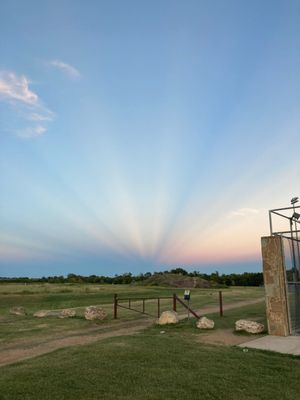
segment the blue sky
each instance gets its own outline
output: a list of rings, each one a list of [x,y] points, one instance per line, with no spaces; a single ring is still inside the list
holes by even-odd
[[[69,273],[94,274],[136,273],[176,266],[205,271],[240,272],[260,269],[260,236],[268,234],[267,209],[289,205],[290,198],[299,194],[300,94],[300,3],[296,1],[91,1],[3,1],[0,6],[1,57],[0,64],[0,276],[26,275],[37,276]]]

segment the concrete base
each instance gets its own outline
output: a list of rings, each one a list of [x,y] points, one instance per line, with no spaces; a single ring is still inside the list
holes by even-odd
[[[287,354],[295,355],[300,356],[300,336],[291,336],[283,337],[268,335],[239,345],[239,347],[246,348],[252,348],[256,349],[272,351]]]

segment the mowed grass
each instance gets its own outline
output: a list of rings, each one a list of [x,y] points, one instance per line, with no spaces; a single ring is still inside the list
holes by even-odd
[[[111,304],[113,300],[113,296],[116,292],[119,297],[144,297],[170,296],[174,293],[182,297],[185,289],[154,286],[128,285],[111,285],[81,284],[52,284],[46,283],[44,284],[0,284],[0,315],[6,312],[7,307],[22,305],[32,311],[43,308],[48,308],[57,309],[71,307],[79,307],[89,305],[94,302],[104,304]],[[234,301],[257,298],[263,296],[264,292],[263,288],[259,287],[229,287],[231,288],[222,289],[224,301]],[[208,305],[216,302],[219,289],[191,289],[192,297],[191,302],[195,307]]]
[[[120,297],[146,297],[171,296],[174,292],[182,297],[183,289],[152,286],[148,287],[135,285],[104,285],[82,284],[0,284],[0,347],[21,338],[58,334],[83,329],[97,324],[93,321],[86,321],[83,316],[85,306],[100,305],[106,310],[108,317],[105,321],[97,323],[102,325],[113,322],[113,296],[115,292]],[[244,288],[236,287],[223,290],[224,304],[232,303],[237,301],[250,300],[263,297],[264,293],[263,288]],[[195,310],[209,305],[214,306],[218,305],[218,289],[192,289],[192,296],[191,305]],[[76,308],[77,317],[62,320],[56,317],[42,318],[33,317],[34,311],[45,309],[56,310],[64,308]],[[131,320],[145,317],[135,312],[118,309],[120,320]],[[25,317],[10,315],[9,309],[16,306],[24,306],[29,314]],[[157,301],[146,301],[146,311],[156,316],[157,312]],[[172,309],[172,300],[161,300],[161,311]],[[132,307],[142,310],[142,302],[133,302]],[[182,307],[178,305],[178,311],[183,311]]]
[[[31,399],[56,400],[81,399],[88,400],[92,399],[157,400],[185,399],[224,400],[283,400],[299,398],[299,384],[300,358],[252,350],[245,352],[239,347],[215,346],[201,344],[197,338],[202,332],[195,328],[195,320],[185,320],[174,326],[153,327],[138,335],[108,339],[88,346],[68,348],[24,362],[0,368],[0,400]],[[256,320],[264,318],[262,305],[253,305],[234,310],[228,311],[226,317],[221,318],[215,314],[216,327],[233,328],[234,319],[250,316]]]

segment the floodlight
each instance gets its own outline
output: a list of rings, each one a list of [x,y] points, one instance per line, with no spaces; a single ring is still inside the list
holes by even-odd
[[[300,214],[299,214],[295,212],[294,213],[292,217],[294,219],[298,220],[300,218]]]
[[[295,197],[291,199],[291,204],[294,204],[298,202],[299,200],[299,198],[297,197]]]

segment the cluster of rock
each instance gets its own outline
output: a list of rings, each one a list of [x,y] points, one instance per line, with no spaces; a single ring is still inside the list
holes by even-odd
[[[179,322],[178,314],[174,311],[166,311],[161,314],[161,315],[157,322],[160,325],[175,324]],[[214,327],[214,321],[209,319],[205,317],[203,317],[198,320],[197,321],[196,326],[200,329],[213,329]]]
[[[76,316],[76,311],[73,309],[63,309],[61,310],[41,310],[34,312],[33,316],[37,318],[53,317],[64,318],[71,318]],[[103,320],[107,317],[107,313],[101,307],[95,306],[90,306],[85,308],[84,316],[86,320]],[[10,315],[24,316],[28,314],[24,307],[14,307],[10,309]]]
[[[239,320],[235,322],[235,330],[238,331],[243,331],[254,334],[261,333],[265,330],[265,328],[263,324],[254,321],[248,320]]]
[[[40,310],[34,313],[33,316],[38,318],[51,317],[65,318],[74,317],[76,316],[76,311],[72,309],[64,309],[62,310]]]
[[[103,320],[107,317],[107,313],[101,307],[93,306],[88,306],[90,307],[86,307],[84,315],[86,320]]]
[[[60,312],[59,317],[60,318],[66,318],[75,317],[76,315],[76,311],[72,309],[64,309]]]
[[[261,333],[265,331],[265,328],[263,324],[254,321],[241,319],[235,322],[235,331],[244,331],[248,333],[255,334]],[[33,316],[39,318],[50,317],[67,318],[71,318],[76,316],[76,311],[73,309],[64,309],[62,310],[40,310],[34,313]],[[107,317],[107,313],[103,308],[96,306],[90,306],[85,308],[84,316],[86,320],[103,320]],[[174,311],[164,311],[160,316],[157,322],[160,325],[175,324],[179,322],[178,314]],[[202,329],[213,329],[215,324],[213,320],[206,318],[208,317],[203,316],[197,320],[196,324],[197,328]],[[24,307],[14,307],[10,309],[10,315],[24,316],[28,314]]]
[[[243,331],[254,334],[260,333],[264,332],[265,328],[263,324],[254,321],[246,320],[239,320],[235,322],[235,331]],[[161,315],[157,322],[160,325],[175,324],[179,322],[178,314],[174,311],[164,311]],[[197,328],[202,329],[213,329],[215,324],[213,320],[207,318],[207,317],[203,316],[197,320],[196,324]]]
[[[60,312],[59,311],[45,310],[39,310],[33,314],[33,316],[38,318],[51,317],[58,317]]]
[[[14,307],[10,309],[10,314],[12,315],[23,316],[27,315],[27,312],[24,307]]]

